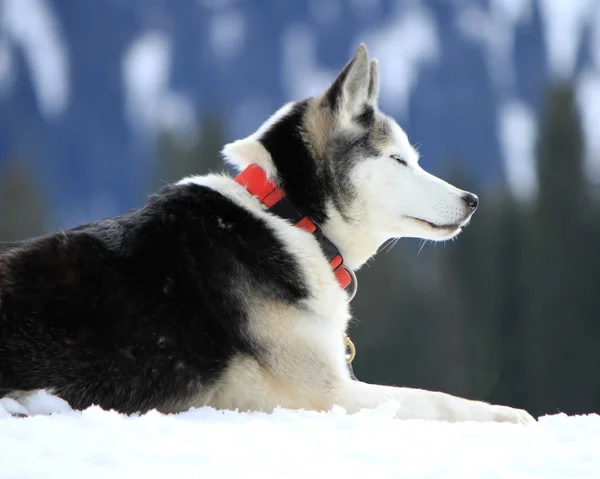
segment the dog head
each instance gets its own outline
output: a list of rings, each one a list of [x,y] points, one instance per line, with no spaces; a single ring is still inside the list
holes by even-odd
[[[377,60],[370,60],[366,46],[361,44],[354,56],[323,95],[285,105],[248,138],[227,145],[224,150],[225,159],[242,168],[254,162],[266,170],[268,175],[280,183],[297,207],[319,224],[341,251],[348,265],[357,268],[373,254],[383,242],[391,238],[412,237],[434,240],[445,240],[456,236],[468,222],[478,206],[478,199],[474,194],[461,190],[421,169],[418,155],[400,126],[391,118],[378,110],[379,77]]]

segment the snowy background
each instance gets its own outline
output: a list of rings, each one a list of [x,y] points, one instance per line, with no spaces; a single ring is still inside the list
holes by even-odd
[[[283,102],[318,93],[344,64],[361,40],[381,62],[382,107],[400,120],[414,142],[418,143],[426,166],[440,173],[451,157],[485,184],[507,181],[518,198],[529,198],[536,190],[533,154],[537,129],[536,118],[544,85],[551,79],[566,78],[575,82],[587,137],[589,179],[600,182],[600,139],[594,132],[600,122],[600,2],[593,0],[309,0],[286,2],[275,0],[100,0],[88,3],[78,0],[1,0],[0,5],[0,170],[14,156],[27,157],[43,191],[56,228],[71,226],[95,217],[115,214],[138,205],[149,191],[144,180],[156,162],[156,134],[166,130],[183,136],[194,134],[209,113],[217,112],[224,124],[228,140],[248,135]]]
[[[416,420],[402,421],[392,419],[396,408],[393,404],[348,415],[341,408],[325,413],[277,410],[270,415],[253,413],[249,414],[203,408],[176,415],[164,415],[154,412],[141,416],[125,416],[93,407],[81,412],[72,411],[57,399],[41,394],[31,400],[30,411],[37,414],[27,419],[7,418],[0,402],[0,479],[69,478],[220,478],[249,477],[284,478],[435,478],[456,479],[478,478],[597,479],[600,475],[600,415],[569,417],[563,414],[542,417],[538,423],[526,426],[488,423],[448,423]]]

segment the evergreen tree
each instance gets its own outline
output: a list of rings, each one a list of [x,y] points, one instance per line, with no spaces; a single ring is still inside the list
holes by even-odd
[[[438,359],[443,365],[443,373],[453,380],[443,390],[476,399],[487,400],[498,379],[500,368],[502,340],[499,334],[500,322],[499,307],[503,300],[500,275],[497,251],[499,246],[498,225],[500,209],[498,200],[490,192],[480,191],[470,181],[464,172],[456,170],[446,176],[450,182],[470,191],[476,191],[480,197],[480,205],[470,224],[455,241],[446,243],[439,262],[440,286],[434,297],[439,304],[435,313],[439,334],[434,340],[447,349],[444,357]]]
[[[224,166],[220,152],[224,146],[225,138],[221,118],[209,112],[203,119],[198,135],[194,138],[183,141],[178,136],[165,131],[160,137],[158,146],[159,154],[159,165],[153,190],[167,183],[175,182],[188,175],[201,175],[210,172],[222,171]]]
[[[522,330],[524,322],[524,298],[527,286],[523,272],[527,261],[525,253],[524,234],[525,220],[524,215],[527,204],[519,203],[505,191],[494,200],[491,213],[486,218],[486,235],[483,239],[486,246],[489,262],[485,274],[488,279],[486,300],[489,304],[493,327],[489,332],[494,341],[497,357],[497,370],[494,375],[495,379],[485,399],[493,403],[522,408],[525,404],[526,383],[523,372],[522,342],[523,338]]]
[[[528,260],[526,306],[524,324],[523,360],[528,386],[526,406],[534,413],[552,413],[560,410],[570,413],[589,412],[600,406],[594,399],[600,368],[597,339],[589,337],[600,316],[596,291],[589,286],[597,283],[597,277],[589,258],[596,246],[589,244],[591,232],[587,221],[591,213],[586,194],[586,183],[583,176],[583,142],[581,126],[572,88],[567,85],[556,85],[549,90],[541,123],[537,153],[539,192],[533,213],[528,221]]]
[[[363,267],[357,274],[359,285],[358,293],[352,304],[354,322],[350,325],[349,333],[357,348],[357,354],[354,364],[354,371],[360,380],[375,383],[416,387],[432,387],[435,381],[432,375],[432,364],[429,360],[427,346],[432,333],[429,321],[432,315],[427,309],[431,306],[423,299],[422,286],[424,281],[428,282],[430,278],[420,278],[414,263],[418,245],[414,241],[404,240],[388,252],[389,245],[385,246],[369,264]],[[421,264],[420,273],[427,275],[431,268],[423,267],[430,255],[426,253],[417,259]]]

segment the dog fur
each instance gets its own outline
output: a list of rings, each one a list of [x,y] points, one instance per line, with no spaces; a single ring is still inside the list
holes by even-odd
[[[351,413],[395,400],[398,418],[525,422],[535,420],[525,411],[468,400],[439,392],[367,384],[351,378],[345,363],[343,337],[350,317],[347,292],[341,289],[315,237],[272,212],[226,174],[188,177],[153,194],[145,205],[128,213],[37,238],[0,247],[0,389],[15,399],[44,388],[78,409],[95,404],[125,413],[150,411],[177,412],[201,406],[248,411],[271,411],[276,407],[325,411],[338,404]],[[255,163],[283,188],[298,211],[312,219],[340,251],[348,268],[359,269],[389,238],[414,237],[443,241],[458,234],[477,208],[477,197],[426,173],[418,164],[418,156],[398,123],[378,110],[379,68],[362,44],[328,90],[319,96],[285,105],[252,135],[224,147],[224,157],[240,170]]]

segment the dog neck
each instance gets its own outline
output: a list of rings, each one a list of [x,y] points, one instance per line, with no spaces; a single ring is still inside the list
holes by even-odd
[[[328,210],[327,220],[321,226],[325,235],[332,240],[343,254],[345,265],[356,271],[375,255],[382,244],[389,240],[391,236],[384,234],[376,234],[378,228],[374,225],[370,224],[370,219],[361,214],[360,210],[360,206],[355,206],[359,213],[342,215],[335,207],[331,206]]]
[[[352,297],[356,290],[356,279],[352,271],[344,265],[343,258],[337,247],[324,235],[322,231],[309,217],[302,215],[287,196],[285,191],[268,178],[266,172],[257,165],[253,164],[246,167],[235,179],[237,183],[243,186],[269,209],[272,213],[289,220],[296,226],[315,236],[320,245],[322,250],[328,261],[341,288],[345,290],[348,286],[352,286]]]
[[[293,143],[300,140],[295,137],[291,144],[285,144],[285,151],[281,151],[282,145],[270,145],[270,153],[259,139],[267,133],[260,130],[249,137],[226,145],[223,150],[225,161],[240,171],[244,171],[251,166],[258,166],[266,174],[266,178],[273,178],[285,191],[284,196],[300,211],[321,229],[325,235],[339,250],[344,259],[344,265],[356,271],[368,260],[389,237],[375,234],[380,229],[370,223],[371,219],[362,214],[361,205],[352,205],[352,211],[347,211],[343,214],[336,206],[335,198],[326,196],[336,185],[335,178],[329,177],[327,169],[318,167],[302,143]],[[295,152],[296,158],[289,152]]]

